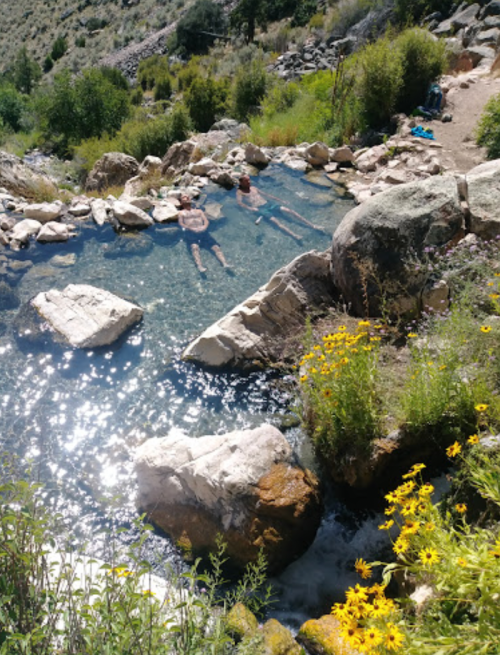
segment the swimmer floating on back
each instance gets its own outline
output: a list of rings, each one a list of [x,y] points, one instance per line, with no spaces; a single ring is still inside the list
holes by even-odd
[[[200,247],[201,246],[207,249],[211,249],[223,267],[228,268],[229,266],[219,245],[207,230],[209,226],[209,221],[204,212],[199,209],[192,208],[191,203],[191,199],[186,195],[182,195],[180,201],[182,209],[179,213],[178,221],[197,267],[200,272],[204,273],[207,269],[202,265]]]
[[[281,203],[284,201],[268,193],[263,192],[251,186],[251,181],[249,175],[244,175],[239,178],[239,187],[237,191],[237,203],[241,206],[258,213],[261,208],[268,204],[266,197]],[[279,211],[283,213],[288,214],[296,218],[306,225],[318,231],[324,232],[323,228],[315,225],[293,210],[283,205],[278,205],[273,203],[269,206],[268,211]],[[287,234],[299,241],[303,238],[295,233],[278,220],[275,216],[271,215],[269,220],[280,229]],[[255,221],[256,225],[260,223],[262,216]]]

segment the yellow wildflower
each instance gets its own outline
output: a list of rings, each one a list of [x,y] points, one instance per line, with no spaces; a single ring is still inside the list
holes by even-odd
[[[479,436],[476,434],[469,436],[468,440],[467,440],[469,444],[474,445],[479,443]]]
[[[423,549],[419,552],[419,556],[424,566],[431,566],[434,564],[439,562],[440,560],[438,553],[434,548],[430,547]]]
[[[404,536],[400,536],[396,541],[393,546],[393,551],[398,555],[406,552],[409,548],[409,542]]]
[[[305,374],[300,377],[300,382],[303,383],[307,381],[308,380],[308,376],[309,375]]]
[[[421,486],[418,492],[419,496],[423,497],[431,495],[433,493],[434,489],[433,485],[429,483],[425,483],[425,484]]]
[[[370,325],[371,324],[369,320],[362,320],[358,322],[358,326],[361,327],[369,327]]]
[[[458,513],[463,514],[467,512],[467,505],[464,503],[459,503],[455,505],[455,508]]]
[[[374,627],[365,630],[364,637],[364,643],[368,650],[375,648],[382,642],[382,632],[378,629]]]
[[[412,332],[408,333],[407,337],[410,338],[414,338],[418,337],[418,334],[416,333],[415,333]]]
[[[492,326],[486,326],[484,325],[480,327],[481,332],[485,333],[485,334],[490,332],[492,328],[490,327]]]
[[[356,571],[362,579],[369,579],[372,574],[372,566],[366,563],[362,558],[358,558],[355,562],[355,566],[354,567]]]
[[[342,326],[338,326],[337,330],[339,331],[337,332],[345,332],[347,328],[346,327],[345,325],[340,325]]]
[[[488,405],[486,404],[479,404],[475,406],[475,410],[480,413],[484,412],[488,409]]]
[[[385,635],[385,639],[384,643],[386,648],[389,650],[399,650],[402,645],[404,640],[404,636],[398,628],[392,623],[388,623],[387,626],[388,630]]]
[[[461,445],[456,441],[446,449],[446,453],[448,457],[453,458],[459,454],[461,454],[460,453],[462,449]]]
[[[467,566],[467,562],[464,558],[460,557],[458,558],[457,559],[457,564],[462,567],[466,567]]]
[[[388,530],[394,525],[394,521],[392,519],[386,521],[377,528],[380,530]]]
[[[427,522],[424,527],[426,531],[431,532],[435,530],[435,524],[432,522]]]

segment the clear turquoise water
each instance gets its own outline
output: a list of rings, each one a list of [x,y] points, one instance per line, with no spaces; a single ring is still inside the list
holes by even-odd
[[[19,262],[32,262],[32,266],[14,279],[6,277],[24,304],[40,292],[74,283],[91,284],[130,298],[146,309],[144,320],[115,345],[93,351],[80,351],[53,343],[37,348],[17,339],[14,320],[19,310],[0,310],[0,382],[0,451],[18,455],[22,464],[32,460],[34,471],[51,487],[50,501],[63,512],[74,531],[89,537],[99,523],[110,498],[115,497],[113,512],[118,521],[127,524],[134,515],[134,480],[131,459],[134,448],[148,437],[165,435],[175,427],[194,437],[258,425],[288,411],[289,395],[284,387],[265,374],[212,373],[180,361],[180,353],[190,340],[265,283],[276,270],[307,250],[329,248],[333,231],[353,203],[339,195],[333,185],[319,186],[283,167],[271,166],[255,180],[257,186],[284,199],[292,208],[329,231],[324,235],[298,223],[283,221],[304,237],[301,245],[263,220],[259,225],[235,203],[235,193],[209,187],[195,206],[216,202],[222,205],[222,218],[212,223],[212,232],[232,265],[232,275],[222,268],[210,252],[201,252],[209,272],[200,276],[176,226],[156,226],[132,235],[116,235],[109,225],[101,228],[90,222],[79,224],[77,237],[66,244],[32,245],[22,252],[0,251],[0,257]],[[303,437],[298,430],[287,433],[298,450],[303,451]],[[62,267],[54,256],[75,254],[74,265]],[[324,553],[326,537],[320,534],[317,547]],[[299,588],[301,584],[284,582],[284,589]],[[296,602],[304,602],[303,589]]]

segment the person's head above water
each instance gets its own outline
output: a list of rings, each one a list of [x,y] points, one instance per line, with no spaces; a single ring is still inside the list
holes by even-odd
[[[186,194],[182,194],[180,197],[180,203],[183,209],[187,206],[189,208],[191,205],[191,198]]]
[[[250,176],[248,175],[242,175],[239,179],[239,188],[244,190],[248,190],[250,188],[251,184]]]

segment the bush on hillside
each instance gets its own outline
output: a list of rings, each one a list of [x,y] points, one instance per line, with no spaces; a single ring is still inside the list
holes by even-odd
[[[167,75],[156,80],[156,84],[154,88],[154,100],[157,101],[163,100],[167,100],[171,97],[172,93],[172,83],[171,78]]]
[[[67,42],[65,38],[60,35],[55,41],[52,48],[50,55],[54,62],[63,57],[66,52],[68,48]]]
[[[477,130],[476,138],[478,145],[486,147],[488,158],[493,159],[500,158],[500,94],[491,98],[486,105],[483,113],[480,119]]]

